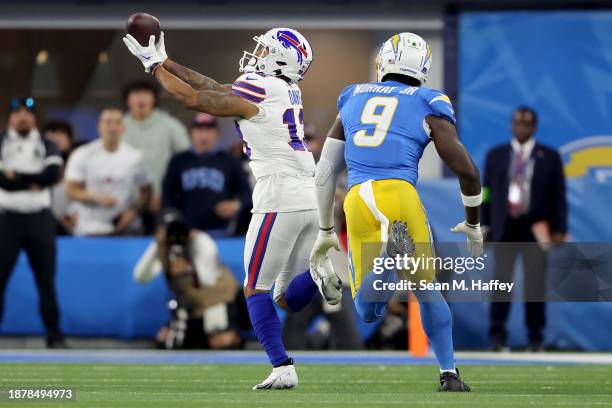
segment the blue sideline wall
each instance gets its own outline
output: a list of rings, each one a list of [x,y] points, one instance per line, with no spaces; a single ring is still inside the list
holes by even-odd
[[[63,238],[59,241],[57,282],[61,312],[62,326],[68,335],[127,338],[153,337],[158,329],[167,319],[166,303],[170,295],[161,276],[146,286],[133,282],[132,268],[150,241],[144,238]],[[563,348],[580,348],[590,350],[612,350],[612,304],[550,303],[546,339],[550,344]],[[4,334],[42,334],[43,328],[38,313],[38,301],[33,278],[25,259],[22,255],[7,288],[5,313],[0,332]],[[419,188],[434,232],[440,242],[451,242],[458,238],[447,230],[463,217],[456,180],[422,182]],[[574,240],[604,242],[612,240],[612,228],[608,223],[606,232],[601,226],[596,235],[589,233],[589,226],[597,224],[598,215],[587,210],[586,202],[612,202],[612,185],[599,184],[597,189],[591,189],[586,180],[569,182],[570,229],[575,232]],[[483,303],[457,303],[452,305],[455,324],[455,342],[458,348],[483,348],[488,346],[488,305]],[[242,255],[244,243],[243,239],[225,239],[218,241],[221,257],[241,281],[243,276]],[[509,323],[510,343],[517,346],[526,342],[521,304],[513,305]],[[372,329],[363,325],[361,332],[365,335]]]

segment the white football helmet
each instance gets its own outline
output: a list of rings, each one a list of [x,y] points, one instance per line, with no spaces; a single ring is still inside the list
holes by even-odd
[[[421,85],[425,83],[427,79],[432,60],[430,48],[422,37],[412,33],[404,32],[395,35],[388,39],[381,47],[376,60],[377,81],[382,81],[385,75],[390,74],[398,74],[411,77],[419,81]]]
[[[295,30],[287,28],[274,28],[260,36],[256,36],[252,39],[257,43],[253,52],[244,51],[242,57],[239,62],[239,68],[240,72],[259,72],[273,76],[284,76],[294,82],[302,80],[313,59],[313,51],[305,37]]]

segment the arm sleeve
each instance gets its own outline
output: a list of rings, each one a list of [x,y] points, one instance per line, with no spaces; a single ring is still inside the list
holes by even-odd
[[[333,212],[336,187],[336,181],[339,174],[345,167],[344,152],[345,142],[337,139],[327,138],[323,147],[320,160],[317,166],[315,176],[316,192],[316,196],[319,213],[319,224],[320,228],[329,228],[334,226],[334,217]]]
[[[555,151],[554,162],[553,189],[552,193],[554,197],[552,201],[553,208],[551,208],[551,231],[553,232],[565,234],[567,231],[567,212],[566,185],[564,171],[560,156]]]
[[[25,183],[22,179],[17,177],[13,179],[7,178],[4,172],[0,171],[0,188],[6,191],[13,191],[26,190],[29,188],[29,184]]]
[[[60,175],[60,166],[56,164],[49,164],[44,168],[42,172],[33,174],[18,173],[18,177],[22,182],[28,186],[34,184],[38,185],[42,187],[47,187],[56,184],[59,179]]]
[[[181,185],[180,174],[178,164],[178,155],[175,155],[169,162],[167,167],[162,186],[162,206],[165,208],[172,207],[177,208],[181,208],[180,202],[181,200]]]

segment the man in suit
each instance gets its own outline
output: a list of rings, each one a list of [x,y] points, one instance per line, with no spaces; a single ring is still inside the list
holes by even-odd
[[[557,151],[536,142],[534,135],[537,125],[537,114],[532,108],[520,107],[512,115],[512,131],[513,137],[509,143],[494,148],[487,154],[485,167],[484,184],[485,198],[482,209],[482,223],[485,231],[485,239],[492,242],[515,243],[498,245],[495,249],[495,278],[503,282],[511,282],[515,262],[518,255],[522,255],[524,274],[526,323],[528,328],[529,342],[528,349],[534,351],[542,350],[543,330],[546,322],[545,303],[532,300],[544,299],[546,291],[546,254],[536,243],[533,225],[547,225],[551,242],[563,242],[567,228],[567,206],[565,194],[565,181],[561,159]],[[491,324],[490,333],[493,351],[505,349],[506,337],[505,325],[509,312],[511,294],[496,294],[491,305]]]

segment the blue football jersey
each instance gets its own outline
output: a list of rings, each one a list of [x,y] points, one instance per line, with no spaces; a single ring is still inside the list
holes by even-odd
[[[350,85],[343,90],[338,101],[338,108],[346,139],[345,154],[349,177],[349,187],[369,180],[400,179],[416,185],[418,174],[418,164],[425,148],[430,141],[429,129],[425,121],[425,116],[432,115],[441,117],[455,123],[455,115],[449,98],[440,91],[422,87],[414,87],[392,81]]]

